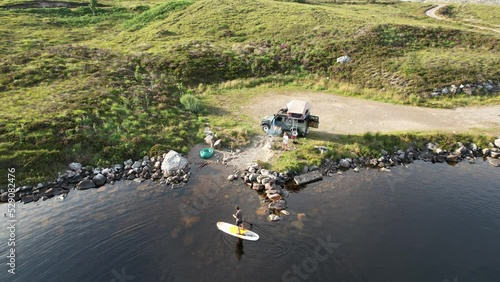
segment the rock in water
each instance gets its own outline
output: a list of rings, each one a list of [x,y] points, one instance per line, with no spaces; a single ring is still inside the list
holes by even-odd
[[[282,210],[287,208],[287,204],[285,200],[278,200],[274,202],[273,202],[268,205],[268,208],[272,210]]]
[[[91,180],[83,180],[77,184],[76,189],[80,190],[84,190],[96,187],[94,182]]]
[[[267,196],[269,197],[268,198],[273,201],[280,200],[282,198],[280,194],[271,194]]]
[[[268,220],[273,221],[278,221],[282,218],[280,217],[279,216],[274,214],[270,214],[268,217]]]
[[[492,166],[496,167],[500,167],[500,159],[489,157],[487,157],[488,161]]]
[[[289,215],[289,212],[285,210],[281,210],[280,213],[284,215]]]

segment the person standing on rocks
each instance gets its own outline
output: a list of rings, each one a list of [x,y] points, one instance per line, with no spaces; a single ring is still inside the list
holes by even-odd
[[[232,216],[236,219],[236,223],[235,224],[238,228],[238,232],[241,236],[241,229],[245,230],[243,223],[243,214],[238,205],[234,208],[236,209],[236,213]]]
[[[284,132],[283,136],[282,149],[283,150],[287,150],[288,148],[288,140],[289,140],[287,132]]]

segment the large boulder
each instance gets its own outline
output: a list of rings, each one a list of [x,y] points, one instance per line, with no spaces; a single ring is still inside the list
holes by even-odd
[[[500,138],[499,138],[494,141],[494,145],[499,148],[500,148]]]
[[[180,154],[175,151],[171,150],[166,154],[165,153],[164,157],[163,161],[161,165],[161,170],[162,170],[165,177],[167,177],[173,174],[177,171],[186,169],[188,165],[188,160]]]

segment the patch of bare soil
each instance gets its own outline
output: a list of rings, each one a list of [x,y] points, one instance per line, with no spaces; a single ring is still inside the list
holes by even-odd
[[[257,136],[253,138],[250,145],[244,148],[230,151],[219,148],[214,148],[215,152],[213,156],[209,159],[202,159],[199,154],[199,151],[209,146],[205,144],[198,144],[193,147],[187,157],[188,161],[192,164],[192,168],[202,167],[202,166],[215,163],[233,167],[237,170],[243,170],[249,167],[250,164],[259,161],[270,161],[275,154],[276,151],[271,149],[272,143],[281,141],[278,137],[270,137],[262,135],[263,136]]]
[[[293,99],[306,100],[312,105],[311,113],[320,117],[319,128],[311,130],[334,134],[360,134],[368,132],[420,131],[440,130],[451,132],[464,132],[474,128],[498,130],[500,123],[500,105],[449,109],[436,109],[390,104],[317,92],[293,92],[282,94],[270,92],[250,101],[241,110],[253,119],[256,124],[266,115],[271,115],[285,106],[287,102]],[[499,132],[491,132],[494,134]]]

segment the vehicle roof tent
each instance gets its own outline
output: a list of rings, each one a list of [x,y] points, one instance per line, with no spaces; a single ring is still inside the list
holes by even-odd
[[[303,119],[304,119],[310,114],[310,110],[311,106],[308,102],[300,100],[291,100],[291,101],[287,103],[287,115],[292,118]]]

